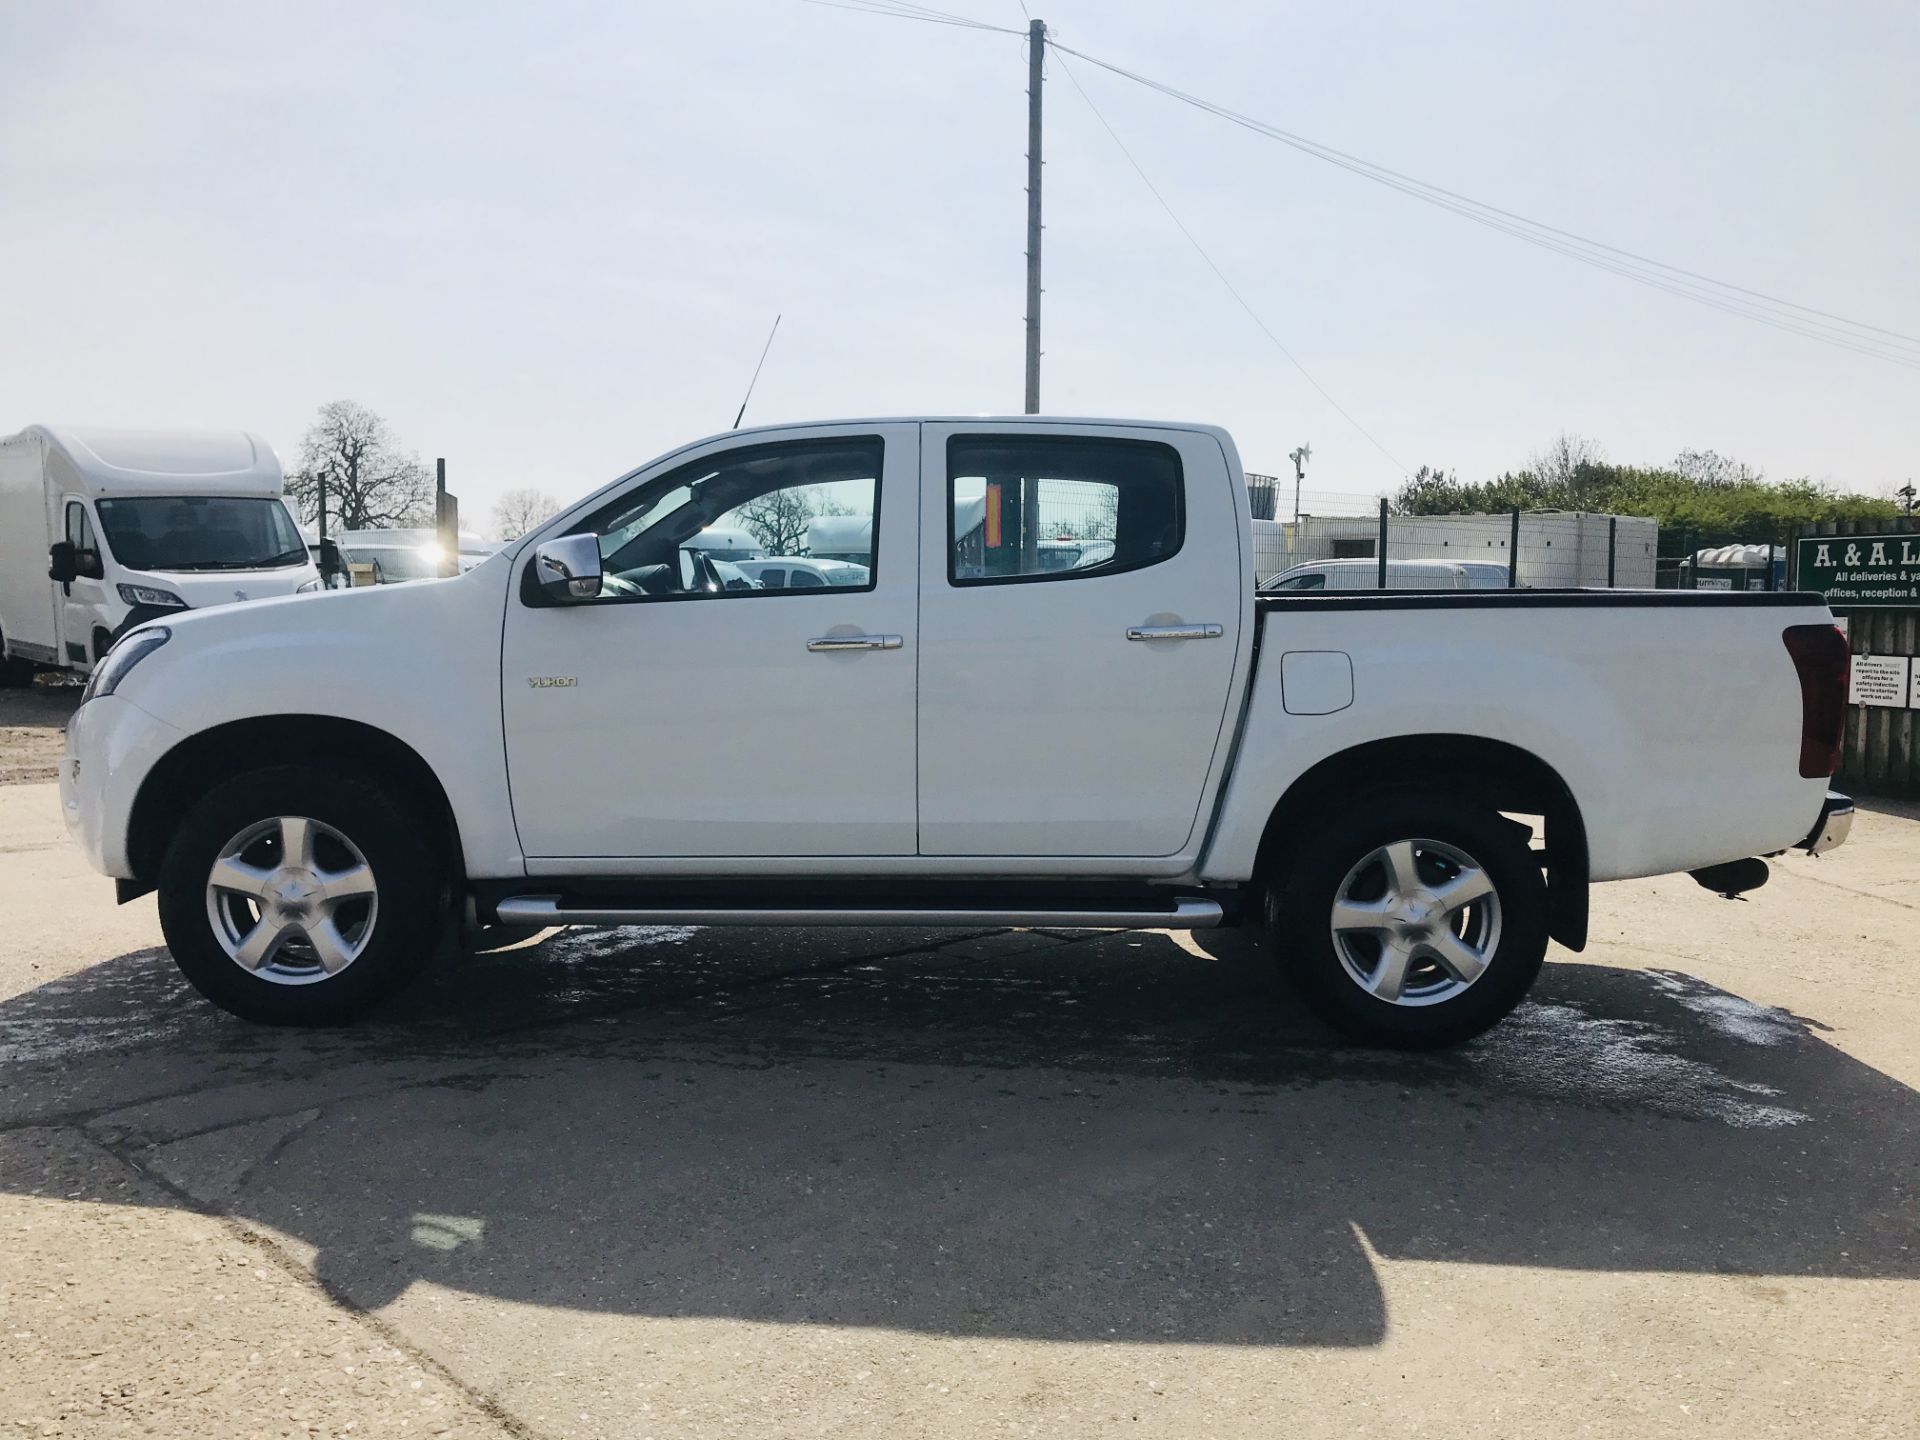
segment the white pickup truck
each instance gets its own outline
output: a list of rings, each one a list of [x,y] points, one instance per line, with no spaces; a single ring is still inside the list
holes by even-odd
[[[1757,885],[1768,853],[1838,844],[1852,807],[1828,790],[1845,718],[1848,648],[1818,596],[1703,592],[1405,591],[1255,596],[1248,497],[1231,437],[1209,426],[1020,417],[833,422],[729,433],[687,445],[620,478],[457,579],[257,603],[155,622],[128,633],[98,669],[71,726],[60,788],[72,832],[125,899],[157,887],[165,936],[186,977],[217,1005],[262,1022],[315,1023],[348,1018],[406,979],[458,923],[515,927],[639,923],[1192,928],[1254,920],[1312,1007],[1357,1038],[1395,1045],[1440,1045],[1478,1033],[1514,1007],[1537,975],[1549,937],[1583,946],[1589,882],[1686,871],[1727,892]],[[704,528],[796,523],[810,513],[871,516],[864,571],[826,588],[728,590],[685,542]],[[1050,566],[1042,546],[1064,534],[1111,543],[1098,564]]]

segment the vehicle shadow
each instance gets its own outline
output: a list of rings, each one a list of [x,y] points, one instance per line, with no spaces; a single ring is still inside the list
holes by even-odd
[[[144,1202],[214,1207],[314,1246],[318,1277],[343,1304],[375,1309],[421,1280],[487,1297],[584,1311],[886,1327],[937,1334],[1259,1345],[1378,1343],[1387,1321],[1372,1257],[1601,1270],[1920,1278],[1920,1226],[1910,1208],[1920,1111],[1914,1092],[1828,1046],[1804,1022],[1677,974],[1552,963],[1531,1003],[1491,1036],[1445,1055],[1391,1055],[1346,1048],[1294,1009],[1263,958],[1241,939],[1027,932],[568,931],[532,946],[451,965],[368,1024],[324,1035],[253,1030],[184,996],[163,952],[140,952],[0,1005],[5,1125],[62,1117],[165,1183]],[[62,1178],[77,1199],[125,1201],[125,1193]],[[46,1188],[40,1171],[7,1165],[5,1188]]]

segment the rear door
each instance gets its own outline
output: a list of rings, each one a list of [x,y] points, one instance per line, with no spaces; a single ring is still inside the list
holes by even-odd
[[[919,742],[920,851],[928,855],[1160,857],[1180,852],[1192,833],[1227,709],[1248,583],[1231,483],[1219,444],[1206,434],[1138,428],[978,422],[923,426]],[[1083,568],[1050,569],[1043,541],[1113,541],[1111,557]]]

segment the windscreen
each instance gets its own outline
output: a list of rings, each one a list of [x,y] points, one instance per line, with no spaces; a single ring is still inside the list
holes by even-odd
[[[102,531],[111,554],[123,565],[136,569],[163,571],[262,569],[299,565],[309,560],[308,552],[284,505],[277,499],[262,497],[187,496],[104,499],[95,502]]]
[[[383,584],[438,578],[440,574],[440,552],[437,546],[424,545],[391,547],[352,545],[347,552],[351,560],[371,564],[375,567],[376,581]]]

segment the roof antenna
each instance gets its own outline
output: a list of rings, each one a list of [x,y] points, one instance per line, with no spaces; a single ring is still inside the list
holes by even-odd
[[[754,371],[741,405],[731,428],[738,429],[755,385],[769,351],[782,316],[777,314],[758,363]]]

